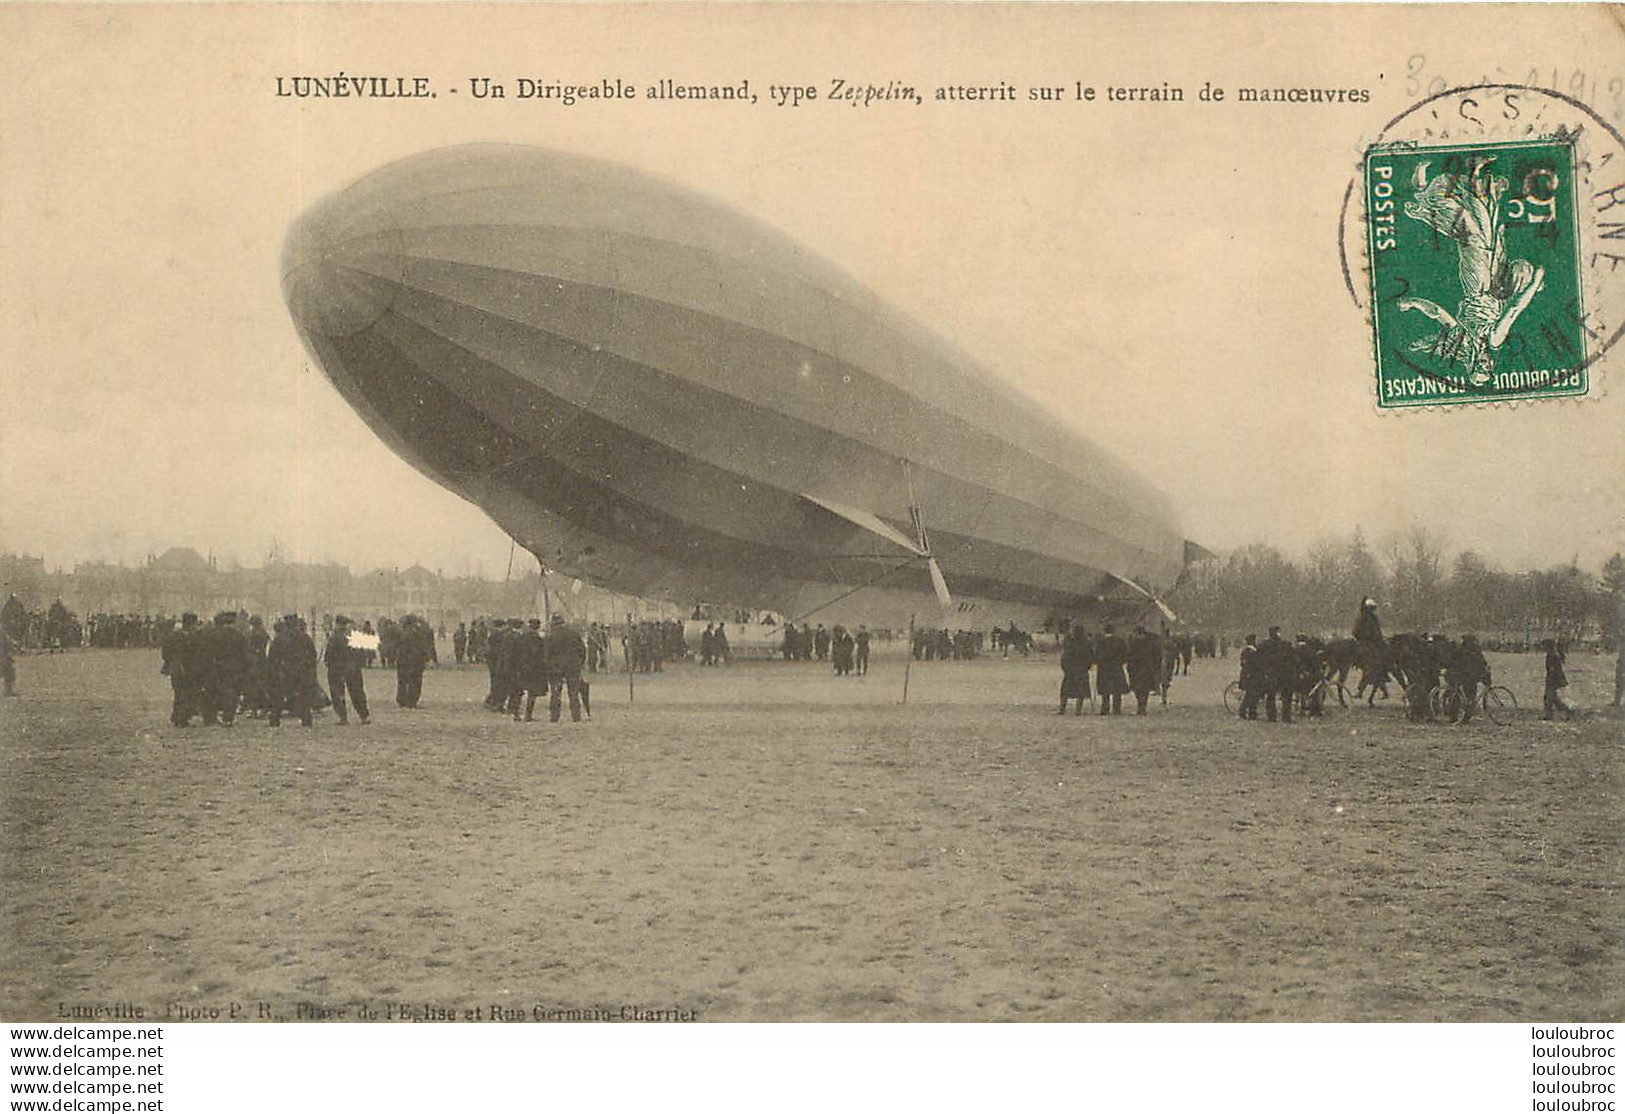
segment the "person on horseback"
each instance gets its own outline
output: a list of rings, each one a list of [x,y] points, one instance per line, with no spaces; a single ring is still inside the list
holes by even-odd
[[[1370,686],[1368,706],[1373,705],[1379,688],[1384,699],[1388,699],[1389,664],[1389,647],[1376,612],[1376,601],[1368,597],[1362,600],[1360,612],[1353,627],[1353,637],[1361,646],[1361,677],[1355,694],[1356,699]]]

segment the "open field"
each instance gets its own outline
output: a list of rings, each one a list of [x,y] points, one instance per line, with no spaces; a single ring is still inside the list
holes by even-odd
[[[1396,702],[1292,727],[1230,720],[1219,705],[1235,661],[1199,662],[1147,718],[1056,717],[1054,659],[916,664],[907,707],[899,707],[902,661],[879,659],[868,679],[837,680],[819,666],[761,662],[643,677],[629,706],[624,675],[597,679],[593,723],[517,724],[482,710],[484,668],[430,670],[421,711],[395,708],[391,673],[367,671],[374,723],[172,729],[156,652],[89,652],[19,659],[21,697],[0,705],[0,1015],[13,1020],[58,1018],[60,1008],[132,1002],[161,1017],[170,1003],[296,1016],[301,1005],[449,1009],[693,1009],[701,1019],[1396,1020],[1618,1019],[1625,1015],[1624,724],[1611,709],[1612,659],[1571,658],[1575,722],[1538,722],[1540,657],[1491,656],[1492,668],[1536,713],[1511,728],[1406,725]]]

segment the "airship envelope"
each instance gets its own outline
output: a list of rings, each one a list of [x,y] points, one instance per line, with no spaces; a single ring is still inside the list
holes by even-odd
[[[375,432],[423,473],[479,506],[547,567],[632,596],[764,608],[792,617],[891,625],[935,615],[942,597],[963,626],[1095,612],[1164,592],[1183,570],[1187,549],[1166,499],[1121,464],[824,261],[761,222],[691,191],[614,163],[522,146],[472,145],[432,151],[388,165],[313,206],[290,230],[282,262],[283,292],[311,356]]]

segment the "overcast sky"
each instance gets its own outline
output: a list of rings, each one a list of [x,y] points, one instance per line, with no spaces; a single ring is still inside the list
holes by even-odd
[[[1462,82],[1527,66],[1531,43],[1602,84],[1625,75],[1617,30],[1596,17],[1499,12],[1494,35],[1461,33],[1457,11],[1251,12],[1249,28],[1224,11],[881,9],[335,9],[277,7],[0,8],[0,67],[10,80],[0,105],[0,548],[43,555],[52,567],[98,557],[132,562],[176,544],[255,566],[275,547],[293,558],[503,574],[510,543],[485,516],[399,461],[346,406],[301,349],[280,296],[278,261],[287,227],[304,206],[390,160],[435,146],[483,139],[532,143],[613,158],[712,195],[778,228],[954,343],[1164,489],[1194,540],[1218,550],[1261,539],[1295,552],[1361,525],[1372,541],[1417,522],[1506,566],[1601,561],[1625,544],[1625,400],[1617,352],[1598,369],[1597,399],[1511,408],[1378,414],[1373,405],[1370,328],[1346,292],[1337,254],[1339,208],[1361,147],[1406,104],[1413,75]],[[1319,82],[1372,89],[1370,104],[1314,107],[1002,105],[751,108],[470,101],[472,76],[751,82],[763,99],[776,79],[904,78],[928,91],[939,83],[1054,83],[1222,85]],[[298,101],[274,96],[277,75],[427,74],[442,95],[424,102]],[[1616,96],[1597,105],[1617,127],[1625,107]]]

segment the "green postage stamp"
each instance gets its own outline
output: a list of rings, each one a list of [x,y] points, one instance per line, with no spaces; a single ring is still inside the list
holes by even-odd
[[[1384,144],[1369,148],[1364,164],[1373,323],[1379,407],[1390,408],[1586,395],[1588,388],[1588,332],[1582,291],[1573,139],[1560,138],[1439,146]]]

